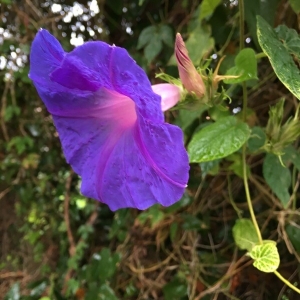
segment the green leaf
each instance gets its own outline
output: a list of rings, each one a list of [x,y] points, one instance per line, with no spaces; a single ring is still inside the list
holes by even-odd
[[[291,56],[288,48],[280,41],[278,36],[272,27],[263,19],[259,16],[257,16],[257,32],[259,43],[264,52],[268,57],[273,68],[277,76],[280,80],[290,91],[295,96],[300,100],[300,72],[294,61],[292,56]]]
[[[14,283],[9,291],[6,295],[4,299],[7,300],[19,300],[21,296],[20,293],[20,285],[17,281],[17,283]]]
[[[300,229],[299,225],[295,224],[296,225],[290,224],[288,224],[285,228],[287,234],[294,248],[297,252],[298,253],[300,253]]]
[[[98,297],[94,299],[105,300],[118,300],[114,292],[108,285],[104,284],[101,286],[100,287]]]
[[[214,41],[212,37],[211,36],[211,29],[209,26],[205,26],[200,24],[190,33],[189,37],[186,42],[186,46],[189,53],[189,56],[192,61],[195,65],[199,65],[204,55],[212,50],[214,46]]]
[[[289,0],[290,4],[292,8],[296,14],[300,13],[300,1],[298,0]]]
[[[139,0],[139,4],[137,5],[142,6],[145,1],[146,0]]]
[[[9,142],[7,146],[8,151],[14,147],[16,148],[17,152],[19,155],[28,150],[32,148],[34,144],[33,139],[28,136],[14,136]]]
[[[259,46],[257,38],[257,23],[256,16],[260,16],[264,18],[270,25],[274,24],[275,19],[277,12],[277,7],[280,0],[253,0],[249,1],[244,1],[245,10],[245,17],[251,37],[254,41],[257,47],[258,46]]]
[[[182,227],[182,229],[187,230],[200,230],[201,228],[202,223],[196,216],[189,214],[182,214],[181,216],[183,220]]]
[[[249,219],[239,219],[237,220],[236,220],[235,224],[232,229],[233,233],[233,236],[236,244],[240,249],[245,250],[251,251],[252,248],[259,242],[255,228],[251,220]]]
[[[300,155],[299,151],[298,151],[291,145],[289,146],[283,150],[284,154],[282,157],[284,162],[284,163],[288,163],[290,161],[292,162],[299,172],[300,170]]]
[[[159,222],[163,220],[165,215],[161,210],[161,209],[160,205],[154,205],[147,210],[143,212],[138,216],[138,220],[143,224],[149,219],[151,223],[151,228],[154,228]]]
[[[176,276],[173,280],[166,284],[163,288],[164,299],[167,300],[179,300],[183,298],[181,297],[187,296],[188,292],[187,284],[178,278]]]
[[[147,46],[145,47],[144,52],[146,58],[149,64],[161,51],[163,46],[161,39],[160,41],[160,39],[159,34],[155,33],[157,34],[153,35],[151,40]]]
[[[203,0],[201,4],[200,11],[200,20],[204,20],[203,19],[208,17],[212,15],[217,6],[221,3],[221,0]]]
[[[248,80],[253,79],[257,79],[257,63],[254,50],[250,48],[246,48],[246,49],[241,50],[238,54],[235,59],[235,66],[229,69],[226,73],[226,75],[239,76],[238,78],[227,79],[223,81],[228,84],[233,84],[242,82]]]
[[[185,42],[187,50],[188,50],[189,56],[192,61],[196,66],[200,65],[200,63],[204,55],[208,53],[213,49],[214,45],[214,40],[211,36],[211,30],[210,26],[206,25],[206,26],[202,25],[199,21],[199,23],[193,31],[191,31],[189,36],[186,42]],[[172,65],[177,65],[175,55],[173,55],[170,60],[169,64]]]
[[[152,26],[147,27],[142,30],[140,34],[138,39],[137,48],[138,50],[141,49],[146,46],[146,44],[150,43],[153,37],[153,36],[157,31],[157,27],[152,25]]]
[[[185,193],[180,200],[175,203],[172,205],[168,207],[164,208],[164,212],[170,214],[171,214],[184,207],[185,207],[193,202],[193,201],[192,197],[189,196]]]
[[[175,120],[175,124],[181,127],[181,128],[184,132],[196,119],[200,119],[201,116],[206,109],[207,111],[207,107],[203,105],[200,109],[194,110],[179,109],[178,115]]]
[[[274,272],[278,268],[280,263],[280,259],[278,251],[275,242],[266,242],[265,244],[259,245],[254,246],[250,252],[247,254],[254,260],[253,264],[257,269],[263,272],[267,273]]]
[[[220,159],[216,159],[218,160],[214,160],[200,163],[201,173],[202,179],[204,179],[205,178],[207,174],[214,175],[218,174],[219,168]]]
[[[86,279],[90,282],[94,282],[92,281],[98,280],[102,283],[111,278],[114,274],[117,268],[117,265],[120,260],[120,257],[118,253],[116,253],[112,254],[108,248],[103,248],[99,254],[95,254],[90,264],[87,266],[86,271]]]
[[[250,135],[250,131],[248,125],[240,121],[234,116],[230,116],[219,119],[217,122],[207,126],[195,134],[192,139],[188,146],[188,153],[190,158],[190,162],[200,162],[209,161],[225,157],[234,152],[240,149],[243,144],[247,141]]]
[[[248,148],[250,152],[255,152],[259,150],[265,143],[266,137],[264,130],[260,127],[256,126],[252,128],[251,135],[248,141]]]
[[[174,46],[174,35],[172,29],[169,25],[163,25],[159,27],[159,33],[161,41],[165,43],[167,45],[173,48]]]
[[[236,175],[242,178],[244,177],[244,172],[243,163],[242,154],[238,152],[239,153],[234,153],[230,155],[226,158],[227,160],[232,161],[232,164],[227,169],[233,171]],[[246,167],[247,177],[251,176],[250,175],[250,169],[248,165]]]
[[[14,115],[17,116],[21,113],[20,107],[11,105],[12,106],[7,106],[5,110],[4,117],[4,119],[7,123],[7,121],[11,120]]]
[[[291,174],[289,169],[283,166],[280,162],[279,158],[275,155],[271,153],[268,153],[265,158],[263,164],[263,175],[267,183],[271,189],[280,200],[284,207],[286,207],[290,198],[289,190],[291,183]]]
[[[299,63],[300,57],[300,39],[298,34],[296,30],[292,29],[289,28],[284,25],[279,25],[275,30],[277,37],[282,43],[292,57],[297,59]]]
[[[170,227],[170,238],[172,242],[174,242],[176,235],[178,231],[178,223],[172,223]]]

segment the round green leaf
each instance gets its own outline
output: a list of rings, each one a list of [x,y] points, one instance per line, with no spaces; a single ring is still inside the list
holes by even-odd
[[[223,81],[228,84],[233,84],[242,82],[248,80],[253,79],[257,79],[257,63],[254,50],[250,48],[246,48],[246,49],[241,50],[235,59],[235,66],[229,69],[226,73],[226,75],[237,76],[239,77],[237,78],[227,79]]]
[[[217,6],[221,3],[221,0],[203,0],[201,4],[200,13],[200,20],[204,20],[203,19],[208,17],[212,15]]]
[[[234,239],[236,244],[240,249],[245,250],[251,251],[252,248],[258,243],[258,239],[255,228],[251,220],[249,219],[238,219],[232,229]]]
[[[267,242],[261,245],[257,245],[252,248],[252,250],[247,254],[254,260],[253,264],[257,269],[263,272],[270,273],[275,271],[279,267],[280,261],[279,254],[276,245],[276,243],[271,241],[267,241]]]
[[[212,124],[207,126],[195,134],[192,139],[188,147],[188,153],[190,158],[190,162],[200,162],[209,161],[225,157],[239,150],[242,145],[247,141],[250,135],[250,131],[248,125],[242,122],[233,116],[229,116],[220,119],[216,122]]]

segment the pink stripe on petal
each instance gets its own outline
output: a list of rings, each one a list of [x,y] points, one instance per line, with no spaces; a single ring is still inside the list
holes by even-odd
[[[162,111],[165,111],[171,108],[177,104],[180,99],[180,88],[172,84],[164,83],[160,84],[158,84],[152,85],[152,88],[153,92],[161,96],[161,107]]]
[[[135,103],[130,98],[115,91],[112,91],[105,88],[100,88],[96,93],[90,94],[90,98],[84,102],[78,103],[76,108],[76,103],[74,100],[73,106],[66,110],[62,110],[58,108],[56,110],[52,109],[48,111],[53,115],[61,117],[66,117],[87,118],[91,117],[96,118],[100,120],[105,120],[113,124],[114,127],[118,127],[120,130],[125,129],[131,126],[136,122],[137,118],[135,107]]]
[[[100,111],[95,114],[99,118],[111,120],[115,121],[122,129],[126,129],[134,125],[137,119],[137,116],[135,108],[135,103],[130,98],[115,91],[108,90],[103,87],[101,95],[101,102],[104,98],[106,102],[100,105]]]

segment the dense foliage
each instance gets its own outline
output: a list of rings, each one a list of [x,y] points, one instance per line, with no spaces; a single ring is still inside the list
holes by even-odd
[[[224,0],[179,0],[74,1],[0,0],[0,7],[0,234],[0,299],[53,300],[78,299],[164,299],[168,300],[203,299],[300,299],[293,287],[300,284],[299,264],[300,256],[299,196],[300,170],[299,137],[300,133],[299,112],[300,86],[299,64],[300,58],[300,8],[298,0],[248,0],[242,1]],[[121,209],[114,213],[105,205],[80,195],[80,179],[65,161],[54,124],[28,77],[30,45],[40,27],[48,30],[58,38],[67,52],[87,40],[101,40],[126,48],[139,65],[145,69],[152,83],[171,81],[179,76],[174,53],[175,32],[180,32],[184,39],[191,59],[204,79],[207,93],[204,100],[190,95],[165,115],[166,121],[178,125],[183,131],[191,163],[189,184],[185,194],[179,202],[169,207],[153,206],[147,210]],[[285,277],[290,286],[283,283]]]

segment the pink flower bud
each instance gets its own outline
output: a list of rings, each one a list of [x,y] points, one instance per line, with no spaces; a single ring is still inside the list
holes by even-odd
[[[183,85],[189,93],[195,93],[197,97],[202,98],[205,93],[205,86],[202,79],[200,75],[197,71],[189,57],[185,44],[179,32],[176,36],[175,47],[175,54],[178,65],[179,75]]]
[[[162,84],[158,84],[152,85],[152,90],[157,94],[161,96],[161,108],[163,112],[175,106],[180,99],[180,88],[175,85],[166,83],[160,83]]]

